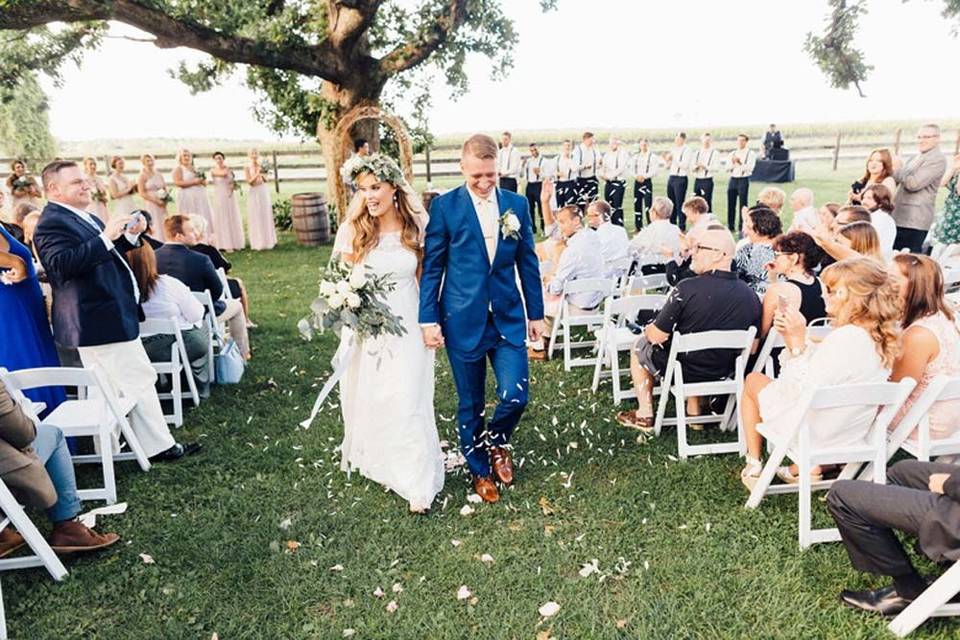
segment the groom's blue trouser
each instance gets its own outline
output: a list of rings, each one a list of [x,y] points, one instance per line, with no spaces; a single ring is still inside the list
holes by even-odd
[[[529,374],[526,348],[515,346],[503,338],[489,316],[482,340],[476,348],[467,352],[448,349],[448,356],[459,398],[458,417],[458,430],[461,448],[473,476],[485,477],[491,474],[489,447],[506,445],[520,419],[528,400]],[[489,357],[496,378],[498,403],[492,418],[485,428],[485,410],[486,361]]]

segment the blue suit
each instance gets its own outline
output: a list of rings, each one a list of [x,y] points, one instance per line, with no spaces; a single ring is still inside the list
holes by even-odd
[[[507,238],[500,231],[495,256],[491,263],[476,210],[465,185],[433,199],[426,233],[420,292],[419,320],[421,324],[437,323],[441,326],[459,399],[458,417],[460,444],[471,472],[476,476],[490,476],[489,447],[507,443],[526,406],[529,393],[529,380],[526,347],[526,320],[540,320],[544,314],[538,262],[534,248],[533,229],[526,198],[497,188],[496,194],[500,215],[512,210],[520,222],[519,239]],[[498,405],[486,429],[484,423],[486,358],[491,362],[497,382]],[[522,298],[517,286],[517,275],[524,293]]]

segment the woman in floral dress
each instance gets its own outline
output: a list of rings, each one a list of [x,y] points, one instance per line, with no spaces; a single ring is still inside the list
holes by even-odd
[[[935,229],[935,238],[939,243],[952,244],[960,242],[960,153],[953,157],[953,164],[946,172],[941,183],[948,191],[944,204],[944,212]]]

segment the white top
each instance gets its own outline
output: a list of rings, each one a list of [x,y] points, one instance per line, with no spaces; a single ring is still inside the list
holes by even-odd
[[[595,147],[586,148],[581,142],[574,150],[573,153],[574,164],[579,170],[578,177],[583,178],[591,178],[596,177],[597,171],[601,156]]]
[[[496,165],[498,173],[502,177],[518,179],[520,175],[521,165],[521,156],[518,150],[513,145],[509,145],[498,150]]]
[[[495,257],[499,236],[499,208],[494,190],[487,199],[483,199],[468,188],[467,190],[470,196],[478,217],[491,265]]]
[[[199,327],[204,314],[204,306],[195,298],[190,290],[184,283],[169,275],[160,275],[156,283],[155,288],[149,299],[142,303],[142,308],[146,318],[168,319],[172,317],[176,317],[180,330],[185,330]],[[145,337],[153,334],[147,333],[140,336]]]
[[[523,173],[525,180],[529,183],[534,183],[541,182],[544,176],[549,175],[547,171],[549,164],[541,154],[535,157],[529,156],[523,162]]]
[[[819,223],[819,217],[816,208],[809,206],[803,208],[795,213],[790,227],[789,232],[799,231],[811,234]]]
[[[616,151],[608,151],[603,155],[602,166],[602,172],[604,180],[613,181],[624,181],[629,173],[630,167],[630,162],[629,155],[625,149],[620,148]]]
[[[602,224],[594,231],[600,241],[604,265],[605,275],[609,277],[622,275],[622,267],[616,268],[617,263],[621,263],[628,257],[629,245],[629,240],[626,230],[621,226],[608,222]]]
[[[598,235],[587,229],[581,229],[566,240],[566,247],[561,254],[554,276],[547,286],[547,292],[557,295],[562,293],[564,284],[569,281],[604,277],[604,266],[601,242]],[[581,292],[570,295],[568,302],[583,309],[594,309],[602,300],[601,292]]]
[[[672,148],[670,152],[671,156],[671,162],[669,171],[669,175],[674,176],[687,176],[691,168],[691,163],[694,155],[686,145]]]
[[[691,164],[695,178],[710,178],[719,169],[721,162],[721,155],[713,146],[708,149],[700,148],[695,153]],[[703,165],[704,169],[696,169],[698,165]]]
[[[692,224],[689,228],[687,234],[690,239],[695,239],[705,232],[710,225],[717,224],[721,224],[720,222],[712,212],[707,212],[699,217],[696,223]]]
[[[640,230],[629,243],[629,253],[636,259],[647,263],[662,264],[670,260],[673,254],[679,253],[681,232],[680,228],[668,220],[656,219]],[[663,256],[662,252],[665,247],[672,255]]]
[[[757,156],[750,148],[738,149],[730,153],[727,163],[730,171],[731,177],[747,177],[751,176],[756,164]],[[734,164],[734,158],[738,158],[741,162],[740,164]]]
[[[894,253],[894,244],[896,236],[896,224],[891,215],[881,209],[878,209],[871,213],[871,223],[878,235],[880,248],[886,262],[892,260]]]
[[[634,156],[632,167],[634,176],[642,176],[649,179],[657,175],[659,171],[664,165],[662,158],[651,151],[639,152]]]
[[[556,163],[556,170],[555,174],[558,181],[571,181],[576,179],[578,173],[576,161],[572,154],[570,157],[564,157],[562,154],[557,156]]]

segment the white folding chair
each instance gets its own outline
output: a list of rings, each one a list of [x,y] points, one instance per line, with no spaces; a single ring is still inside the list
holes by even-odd
[[[223,290],[223,298],[226,300],[234,299],[230,289],[228,279],[224,268],[221,267],[216,269],[219,278],[222,284]]]
[[[771,328],[763,342],[759,351],[752,371],[759,373],[765,373],[769,378],[774,378],[774,363],[773,350],[778,349],[785,348],[785,343],[782,336],[776,329]],[[807,335],[815,339],[822,340],[833,328],[828,325],[819,324],[807,326]]]
[[[809,390],[800,400],[793,414],[795,418],[785,434],[779,435],[766,432],[762,424],[758,425],[758,430],[773,448],[746,504],[746,508],[757,508],[765,495],[797,492],[799,497],[799,517],[798,538],[801,549],[806,549],[813,544],[841,540],[837,528],[812,529],[811,505],[813,491],[830,487],[834,480],[811,481],[810,471],[816,465],[844,463],[844,468],[839,477],[843,479],[853,478],[864,464],[872,463],[874,468],[873,481],[883,485],[886,480],[886,436],[888,426],[915,385],[914,379],[905,378],[899,382],[866,383],[826,386]],[[878,410],[863,443],[841,447],[819,447],[811,443],[807,423],[814,412],[849,406],[876,406]],[[798,484],[771,485],[774,475],[786,457],[799,466]]]
[[[110,505],[117,501],[114,461],[136,459],[143,471],[148,471],[151,465],[136,435],[127,421],[127,416],[135,406],[135,399],[118,397],[98,366],[90,368],[75,368],[55,367],[26,369],[13,372],[0,368],[0,378],[7,387],[21,390],[53,386],[74,387],[78,388],[78,399],[65,401],[43,419],[41,423],[57,427],[68,437],[93,437],[99,452],[94,454],[82,454],[71,456],[74,463],[101,463],[104,483],[103,488],[81,489],[77,493],[82,500],[104,500]],[[113,454],[113,434],[118,427],[131,451]]]
[[[930,257],[943,267],[945,270],[953,257],[954,259],[960,252],[960,243],[949,244],[935,243],[932,247]]]
[[[44,567],[55,581],[61,581],[67,576],[67,570],[18,502],[4,482],[0,479],[0,509],[3,513],[3,519],[0,523],[0,530],[11,524],[20,534],[33,553],[32,555],[0,559],[0,571],[4,571],[38,567]],[[8,638],[3,603],[2,589],[0,589],[0,640]]]
[[[163,362],[151,362],[157,373],[169,376],[171,380],[171,390],[167,392],[157,392],[160,400],[170,400],[173,408],[173,414],[165,414],[164,417],[169,424],[179,427],[183,425],[183,399],[190,397],[195,407],[200,405],[199,395],[182,334],[176,318],[172,317],[166,319],[152,318],[140,323],[140,335],[149,334],[175,335],[175,340],[171,347],[170,360]],[[188,387],[188,392],[182,392],[181,373],[186,379]]]
[[[667,292],[670,288],[666,274],[660,273],[645,275],[641,274],[638,270],[634,275],[630,287],[628,295],[658,293]]]
[[[662,383],[654,428],[658,437],[664,425],[676,425],[678,444],[678,456],[682,459],[695,455],[745,452],[745,438],[740,425],[739,398],[742,391],[746,365],[756,336],[756,328],[751,326],[748,330],[711,331],[686,334],[674,333],[671,339],[671,348]],[[693,383],[684,383],[681,361],[681,355],[699,351],[716,349],[738,350],[739,354],[736,359],[733,378]],[[704,424],[717,422],[722,430],[737,430],[737,441],[730,442],[690,445],[687,440],[687,424]],[[706,396],[727,396],[724,413],[720,415],[710,414],[698,416],[686,416],[686,397],[702,397]],[[676,418],[665,418],[666,407],[671,395],[675,398]]]
[[[960,603],[948,603],[960,590],[960,562],[955,562],[951,567],[917,597],[912,603],[890,622],[888,629],[898,637],[905,637],[931,617],[943,617],[960,615]]]
[[[598,356],[594,371],[592,390],[596,392],[602,377],[611,377],[614,406],[623,400],[633,397],[633,388],[631,383],[624,390],[621,385],[621,368],[619,360],[621,353],[628,352],[638,337],[625,325],[626,321],[635,319],[640,310],[658,311],[665,303],[667,297],[663,295],[640,295],[606,299],[604,306],[604,318],[602,327],[597,330],[598,340]]]
[[[547,355],[551,356],[556,348],[558,335],[563,334],[562,346],[564,357],[564,370],[569,371],[576,366],[594,366],[598,356],[582,356],[573,358],[572,349],[593,349],[596,345],[596,341],[592,339],[573,341],[572,335],[574,327],[583,327],[590,336],[593,329],[601,325],[603,318],[602,312],[597,310],[582,310],[569,302],[569,296],[576,293],[599,292],[604,300],[611,295],[614,284],[612,279],[590,278],[569,281],[565,283],[561,296],[559,313],[554,320]]]
[[[225,331],[222,324],[217,320],[217,316],[209,289],[202,292],[192,292],[192,294],[207,310],[204,316],[204,320],[207,324],[210,336],[210,343],[208,349],[208,371],[210,372],[212,381],[214,374],[214,353],[225,343]]]
[[[628,275],[632,264],[632,258],[626,257],[605,264],[604,268],[608,273],[612,273],[615,280],[614,288],[612,293],[616,296],[627,295],[630,289],[628,284],[632,282],[632,276]]]

